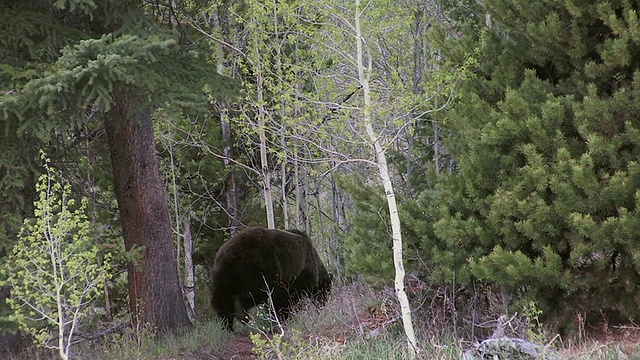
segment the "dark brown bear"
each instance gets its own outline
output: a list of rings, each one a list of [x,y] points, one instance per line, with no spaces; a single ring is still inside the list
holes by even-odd
[[[331,289],[331,278],[307,235],[298,230],[284,231],[253,227],[236,234],[221,247],[216,255],[213,266],[211,291],[213,308],[228,330],[233,332],[233,320],[245,318],[247,310],[257,305],[267,303],[269,291],[279,320],[286,320],[290,314],[290,309],[304,297],[310,297],[321,304],[325,303]]]

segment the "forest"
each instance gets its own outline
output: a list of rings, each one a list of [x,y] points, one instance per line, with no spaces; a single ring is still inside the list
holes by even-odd
[[[640,225],[640,2],[627,0],[313,0],[0,0],[0,358],[21,359],[379,359],[512,359],[517,358],[640,359]],[[286,323],[279,322],[265,305],[254,310],[251,320],[234,333],[227,333],[212,314],[210,289],[212,261],[218,249],[233,235],[253,225],[273,229],[297,229],[309,235],[334,282],[325,306],[306,304]]]

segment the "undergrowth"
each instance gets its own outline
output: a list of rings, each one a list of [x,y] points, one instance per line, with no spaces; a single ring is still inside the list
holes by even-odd
[[[246,324],[238,324],[238,331],[228,334],[216,320],[202,319],[192,327],[179,331],[175,335],[157,336],[151,328],[135,332],[129,329],[78,344],[73,359],[129,360],[192,359],[315,359],[326,360],[361,359],[402,360],[410,358],[393,292],[373,290],[363,285],[345,285],[335,290],[327,304],[320,308],[312,304],[302,304],[291,319],[284,324],[268,325],[260,311],[254,312],[259,317]],[[487,327],[480,334],[500,333],[505,336],[521,338],[553,349],[561,359],[588,360],[640,360],[640,328],[625,329],[625,336],[595,340],[582,333],[575,339],[562,339],[540,323],[540,312],[532,302],[515,314],[500,314],[479,318],[478,327]],[[484,338],[479,336],[471,341],[462,327],[468,326],[468,319],[453,320],[446,318],[446,314],[453,314],[454,304],[439,304],[434,301],[427,305],[416,306],[414,320],[420,348],[419,359],[459,360],[467,350]],[[22,353],[9,358],[19,360],[46,360],[56,358],[54,353],[30,347]]]

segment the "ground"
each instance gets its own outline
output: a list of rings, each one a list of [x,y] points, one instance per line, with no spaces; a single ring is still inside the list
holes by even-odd
[[[224,360],[235,359],[239,360],[243,359],[257,359],[257,356],[252,352],[253,344],[248,334],[246,333],[237,333],[233,334],[223,341],[222,345],[218,353],[211,354],[211,357],[206,357],[206,359]]]
[[[115,335],[110,339],[103,339],[78,345],[75,359],[135,360],[188,360],[319,359],[329,360],[390,358],[401,359],[406,347],[393,289],[373,290],[363,285],[340,286],[334,290],[326,306],[320,308],[310,305],[304,307],[286,323],[283,340],[278,343],[278,337],[266,331],[252,341],[250,333],[260,333],[258,325],[240,325],[235,333],[227,333],[209,320],[203,320],[183,336],[161,346],[149,340]],[[640,326],[630,324],[623,327],[613,327],[563,339],[549,332],[542,335],[534,342],[556,348],[562,358],[579,360],[630,359],[640,359]],[[425,359],[459,360],[462,352],[470,348],[472,343],[464,339],[463,329],[466,321],[462,324],[458,333],[452,332],[448,307],[434,301],[419,303],[414,300],[414,321]],[[21,356],[11,358],[17,360],[56,359],[55,353],[32,349]],[[507,336],[526,337],[531,328],[522,327],[522,322],[510,317],[506,329],[519,329],[515,332]],[[486,322],[483,318],[476,321],[476,326]],[[486,318],[495,320],[497,316],[488,314]]]

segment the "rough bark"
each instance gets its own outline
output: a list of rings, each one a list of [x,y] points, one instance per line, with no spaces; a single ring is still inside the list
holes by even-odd
[[[127,251],[135,250],[140,252],[140,257],[128,266],[128,288],[132,323],[135,329],[139,329],[148,324],[160,332],[170,331],[190,324],[187,314],[180,287],[170,221],[164,189],[161,180],[155,145],[152,121],[149,112],[145,110],[139,111],[134,106],[144,102],[141,95],[130,96],[126,92],[115,98],[113,109],[105,117],[105,127],[108,137],[111,158],[114,186],[119,209],[125,247]]]

